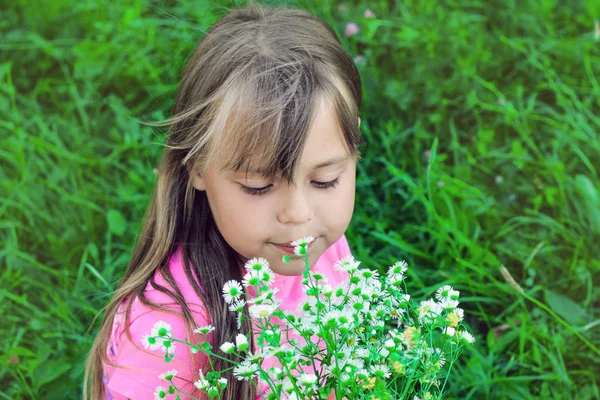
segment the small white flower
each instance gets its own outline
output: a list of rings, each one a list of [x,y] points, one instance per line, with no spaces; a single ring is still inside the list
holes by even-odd
[[[161,350],[166,353],[173,354],[174,354],[176,346],[174,342],[171,340],[164,340],[161,344]]]
[[[172,336],[171,325],[161,320],[161,321],[156,322],[151,331],[151,336],[157,337],[157,336],[161,337]]]
[[[247,272],[251,272],[253,271],[258,272],[262,271],[266,269],[270,269],[269,262],[265,258],[259,257],[255,257],[250,259],[245,263],[245,268]]]
[[[317,376],[313,374],[302,373],[299,377],[298,379],[298,383],[302,386],[307,387],[311,387],[315,384],[317,380]]]
[[[209,383],[205,378],[203,374],[202,370],[199,370],[199,378],[198,380],[194,382],[194,386],[200,390],[204,390],[208,388],[209,384]]]
[[[142,343],[145,348],[151,350],[155,350],[161,346],[163,338],[157,338],[147,334],[145,334],[142,338]]]
[[[356,271],[359,265],[360,265],[360,261],[355,260],[353,256],[349,255],[341,259],[334,264],[334,269],[350,273]]]
[[[162,386],[158,386],[155,390],[154,395],[155,400],[161,400],[165,398],[167,393],[166,389]]]
[[[408,269],[406,261],[399,261],[394,264],[388,268],[387,273],[387,277],[399,276],[397,275],[402,276],[407,270]]]
[[[466,341],[471,344],[475,342],[475,338],[469,332],[465,331],[459,331],[455,333],[457,335],[459,339],[462,339]]]
[[[384,342],[384,347],[390,350],[394,349],[396,346],[395,341],[394,343],[393,339],[389,339]]]
[[[256,318],[266,318],[270,316],[275,310],[275,306],[267,304],[256,305],[258,304],[254,304],[249,307],[249,313],[251,317]]]
[[[238,334],[236,337],[236,346],[238,350],[242,352],[247,350],[248,348],[248,340],[246,336],[242,334]]]
[[[452,310],[458,306],[459,302],[456,300],[446,298],[443,299],[439,301],[440,306],[444,309]]]
[[[256,364],[253,364],[246,360],[233,369],[233,373],[235,377],[239,380],[251,380],[252,376],[257,375],[258,367]]]
[[[231,354],[234,352],[235,348],[234,344],[231,342],[224,342],[220,347],[221,351],[222,351],[227,354]]]
[[[419,318],[420,322],[425,323],[430,323],[434,322],[436,318],[440,315],[442,311],[442,307],[437,303],[431,299],[420,302],[420,306],[417,310],[419,314]]]
[[[455,329],[452,327],[445,327],[443,331],[444,334],[450,336],[454,336],[455,334]]]
[[[373,365],[375,366],[371,366],[370,370],[373,375],[377,377],[382,379],[386,379],[390,377],[391,376],[390,371],[390,370],[387,366],[383,365]]]
[[[273,271],[269,268],[267,268],[262,271],[259,273],[262,282],[270,286],[273,282],[274,282],[275,278]]]
[[[233,301],[238,299],[242,294],[242,287],[238,281],[234,280],[230,280],[225,283],[222,290],[224,299],[230,305]]]
[[[362,358],[362,359],[366,359],[370,357],[370,351],[362,346],[355,351],[356,356]]]
[[[458,300],[459,296],[459,291],[454,290],[451,286],[447,285],[446,285],[439,288],[436,293],[436,298],[439,302],[443,299]]]
[[[244,275],[243,282],[244,287],[256,286],[257,285],[262,281],[262,278],[260,272],[256,271],[249,271]]]
[[[221,389],[224,389],[227,385],[227,379],[225,378],[219,378],[217,381]]]
[[[315,240],[312,236],[308,236],[294,241],[290,243],[290,245],[296,247],[296,246],[301,247],[305,247],[309,244]]]
[[[205,335],[215,330],[215,327],[209,324],[209,325],[198,327],[194,329],[194,333],[199,334],[203,334]]]
[[[244,300],[239,300],[234,302],[229,306],[229,310],[233,312],[242,312],[245,305],[246,305],[246,301]]]
[[[238,330],[241,329],[242,323],[244,318],[244,314],[240,312],[238,312],[237,317],[237,328]]]
[[[386,358],[390,353],[390,351],[389,350],[385,348],[381,348],[379,351],[379,353],[382,357]]]
[[[171,380],[176,376],[178,371],[176,369],[172,369],[159,375],[159,379]]]

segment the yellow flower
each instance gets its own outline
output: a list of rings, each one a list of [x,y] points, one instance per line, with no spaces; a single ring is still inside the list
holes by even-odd
[[[370,377],[372,378],[367,378],[367,382],[369,383],[363,385],[363,388],[368,390],[374,388],[376,382],[376,378],[374,377]]]
[[[405,366],[401,363],[397,361],[395,361],[392,365],[392,369],[393,369],[395,373],[400,374],[405,374]]]
[[[403,333],[409,347],[413,347],[416,343],[416,338],[420,332],[419,331],[416,327],[409,327],[405,329]]]
[[[458,324],[460,320],[458,315],[454,312],[452,312],[447,316],[447,320],[450,324],[451,327],[457,327]]]

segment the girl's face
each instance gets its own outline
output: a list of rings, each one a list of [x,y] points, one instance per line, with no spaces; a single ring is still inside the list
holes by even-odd
[[[289,263],[282,263],[282,257],[287,254],[275,244],[285,244],[310,235],[316,239],[309,248],[309,260],[311,269],[321,255],[345,233],[353,214],[355,193],[356,160],[346,150],[343,134],[337,125],[334,111],[329,102],[323,102],[309,134],[292,183],[275,178],[266,178],[255,173],[243,171],[222,171],[222,165],[213,165],[201,176],[195,176],[193,183],[195,188],[206,192],[212,214],[220,232],[232,248],[246,258],[259,257],[267,258],[274,272],[281,275],[300,275],[304,270],[304,263],[299,257],[292,257]]]

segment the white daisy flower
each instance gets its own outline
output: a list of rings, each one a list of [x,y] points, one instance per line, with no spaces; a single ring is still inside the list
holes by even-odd
[[[250,259],[245,263],[245,268],[247,272],[250,272],[254,271],[259,272],[268,269],[270,270],[269,262],[265,258],[259,257],[255,257]]]
[[[434,322],[437,317],[442,314],[442,307],[437,303],[431,299],[420,302],[420,306],[417,310],[419,314],[419,320],[423,323],[430,323]]]
[[[160,337],[172,336],[171,325],[161,320],[154,324],[154,325],[151,331],[151,336],[155,337],[159,336]]]
[[[456,300],[446,298],[443,299],[439,301],[440,306],[444,309],[452,310],[458,306],[459,302]]]
[[[358,357],[363,358],[361,359],[366,359],[370,357],[370,351],[367,349],[363,347],[359,347],[361,348],[356,349],[355,354]]]
[[[219,378],[217,381],[219,386],[221,389],[225,389],[227,385],[227,379],[225,378]]]
[[[334,264],[334,269],[350,273],[356,271],[359,265],[360,265],[360,261],[355,260],[353,256],[349,255],[341,259]]]
[[[373,365],[375,366],[371,366],[370,370],[373,375],[381,379],[386,379],[390,377],[391,376],[390,371],[390,369],[385,365]]]
[[[208,388],[209,384],[209,383],[205,378],[203,373],[202,370],[199,370],[199,378],[198,380],[194,382],[194,386],[200,390],[205,390]]]
[[[224,299],[230,305],[233,301],[238,299],[242,294],[242,287],[238,281],[234,280],[230,280],[225,283],[222,290]]]
[[[242,300],[235,301],[229,306],[229,310],[233,312],[242,312],[246,303],[246,301],[242,299]]]
[[[396,346],[396,345],[393,339],[388,339],[384,342],[383,346],[389,350],[393,350]]]
[[[211,332],[215,330],[215,327],[209,324],[209,325],[198,327],[194,329],[194,333],[198,334],[202,334],[206,335]]]
[[[244,275],[243,282],[244,287],[256,286],[257,285],[262,281],[262,278],[260,272],[256,271],[249,271]]]
[[[155,350],[160,347],[161,344],[163,339],[161,338],[157,338],[147,334],[145,334],[142,338],[142,343],[145,348],[151,350]]]
[[[275,306],[267,304],[256,305],[258,304],[254,304],[249,307],[249,313],[251,317],[256,318],[266,318],[270,316],[275,310]]]
[[[387,272],[387,276],[390,278],[395,276],[399,276],[402,277],[407,270],[408,269],[406,261],[399,261],[394,264],[388,268]]]
[[[241,329],[242,323],[244,318],[244,314],[242,312],[238,312],[237,319],[237,328],[238,330]]]
[[[159,379],[171,380],[176,376],[178,371],[176,369],[172,369],[159,375]]]
[[[379,351],[379,353],[383,358],[387,358],[387,357],[390,353],[390,351],[389,350],[385,348],[381,348]]]
[[[475,338],[469,332],[465,331],[458,331],[457,333],[456,331],[456,336],[458,336],[458,338],[464,340],[469,343],[471,344],[475,342]]]
[[[290,243],[290,245],[295,247],[297,246],[301,247],[305,247],[309,244],[315,240],[312,236],[308,236],[294,241]]]
[[[171,340],[163,340],[163,341],[161,344],[161,350],[166,353],[173,354],[174,354],[176,346],[174,342]]]
[[[234,352],[235,348],[234,344],[231,342],[225,342],[220,346],[220,350],[227,354],[231,354]]]
[[[154,393],[154,399],[157,400],[161,400],[166,398],[167,393],[166,389],[162,386],[157,386]]]
[[[451,286],[447,285],[446,285],[439,288],[436,293],[436,298],[439,302],[440,300],[445,299],[458,300],[459,296],[459,291],[454,290]]]
[[[278,288],[273,288],[266,291],[260,295],[253,298],[248,299],[248,304],[262,304],[266,302],[270,302],[272,303],[274,302],[273,297],[279,290]]]
[[[243,352],[247,350],[248,348],[248,340],[246,336],[242,334],[238,334],[236,337],[236,347],[238,350],[239,351]]]
[[[303,386],[307,388],[312,387],[317,381],[317,376],[313,374],[302,373],[298,378],[298,383],[302,386]]]
[[[274,282],[275,278],[273,271],[269,268],[260,272],[261,281],[266,284],[270,286]]]
[[[368,371],[366,369],[362,368],[356,372],[356,375],[359,379],[366,380],[370,377],[370,375]]]
[[[235,377],[239,380],[250,380],[254,375],[258,375],[258,366],[246,360],[233,369],[233,373]]]
[[[445,327],[443,331],[444,334],[450,336],[454,336],[455,334],[455,329],[452,327]]]

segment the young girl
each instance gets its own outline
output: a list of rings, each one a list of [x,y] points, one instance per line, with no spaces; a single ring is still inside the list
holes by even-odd
[[[362,97],[359,73],[332,29],[309,12],[287,8],[252,5],[234,10],[215,23],[200,42],[186,66],[173,109],[173,117],[161,125],[169,125],[168,139],[158,170],[158,180],[137,245],[117,291],[105,309],[104,319],[88,359],[84,387],[87,399],[153,399],[157,386],[169,386],[159,375],[174,368],[178,371],[173,381],[183,392],[200,397],[193,383],[210,366],[202,352],[192,354],[188,346],[177,344],[174,360],[167,364],[159,351],[148,350],[147,335],[158,320],[169,323],[174,337],[196,343],[201,339],[192,329],[211,323],[217,329],[207,337],[221,356],[218,346],[238,334],[252,332],[247,320],[238,331],[236,313],[230,312],[222,296],[223,283],[233,279],[242,281],[244,262],[253,257],[265,257],[275,273],[275,285],[284,310],[295,310],[304,297],[302,279],[304,264],[300,258],[283,264],[282,256],[289,253],[290,241],[309,236],[316,238],[309,248],[310,269],[324,273],[333,286],[347,277],[331,266],[350,252],[344,233],[350,222],[354,207],[356,164],[360,159],[359,147],[362,143],[358,118]],[[251,400],[262,397],[263,383],[233,379],[230,363],[215,359],[215,370],[227,370],[228,383],[223,398]]]

